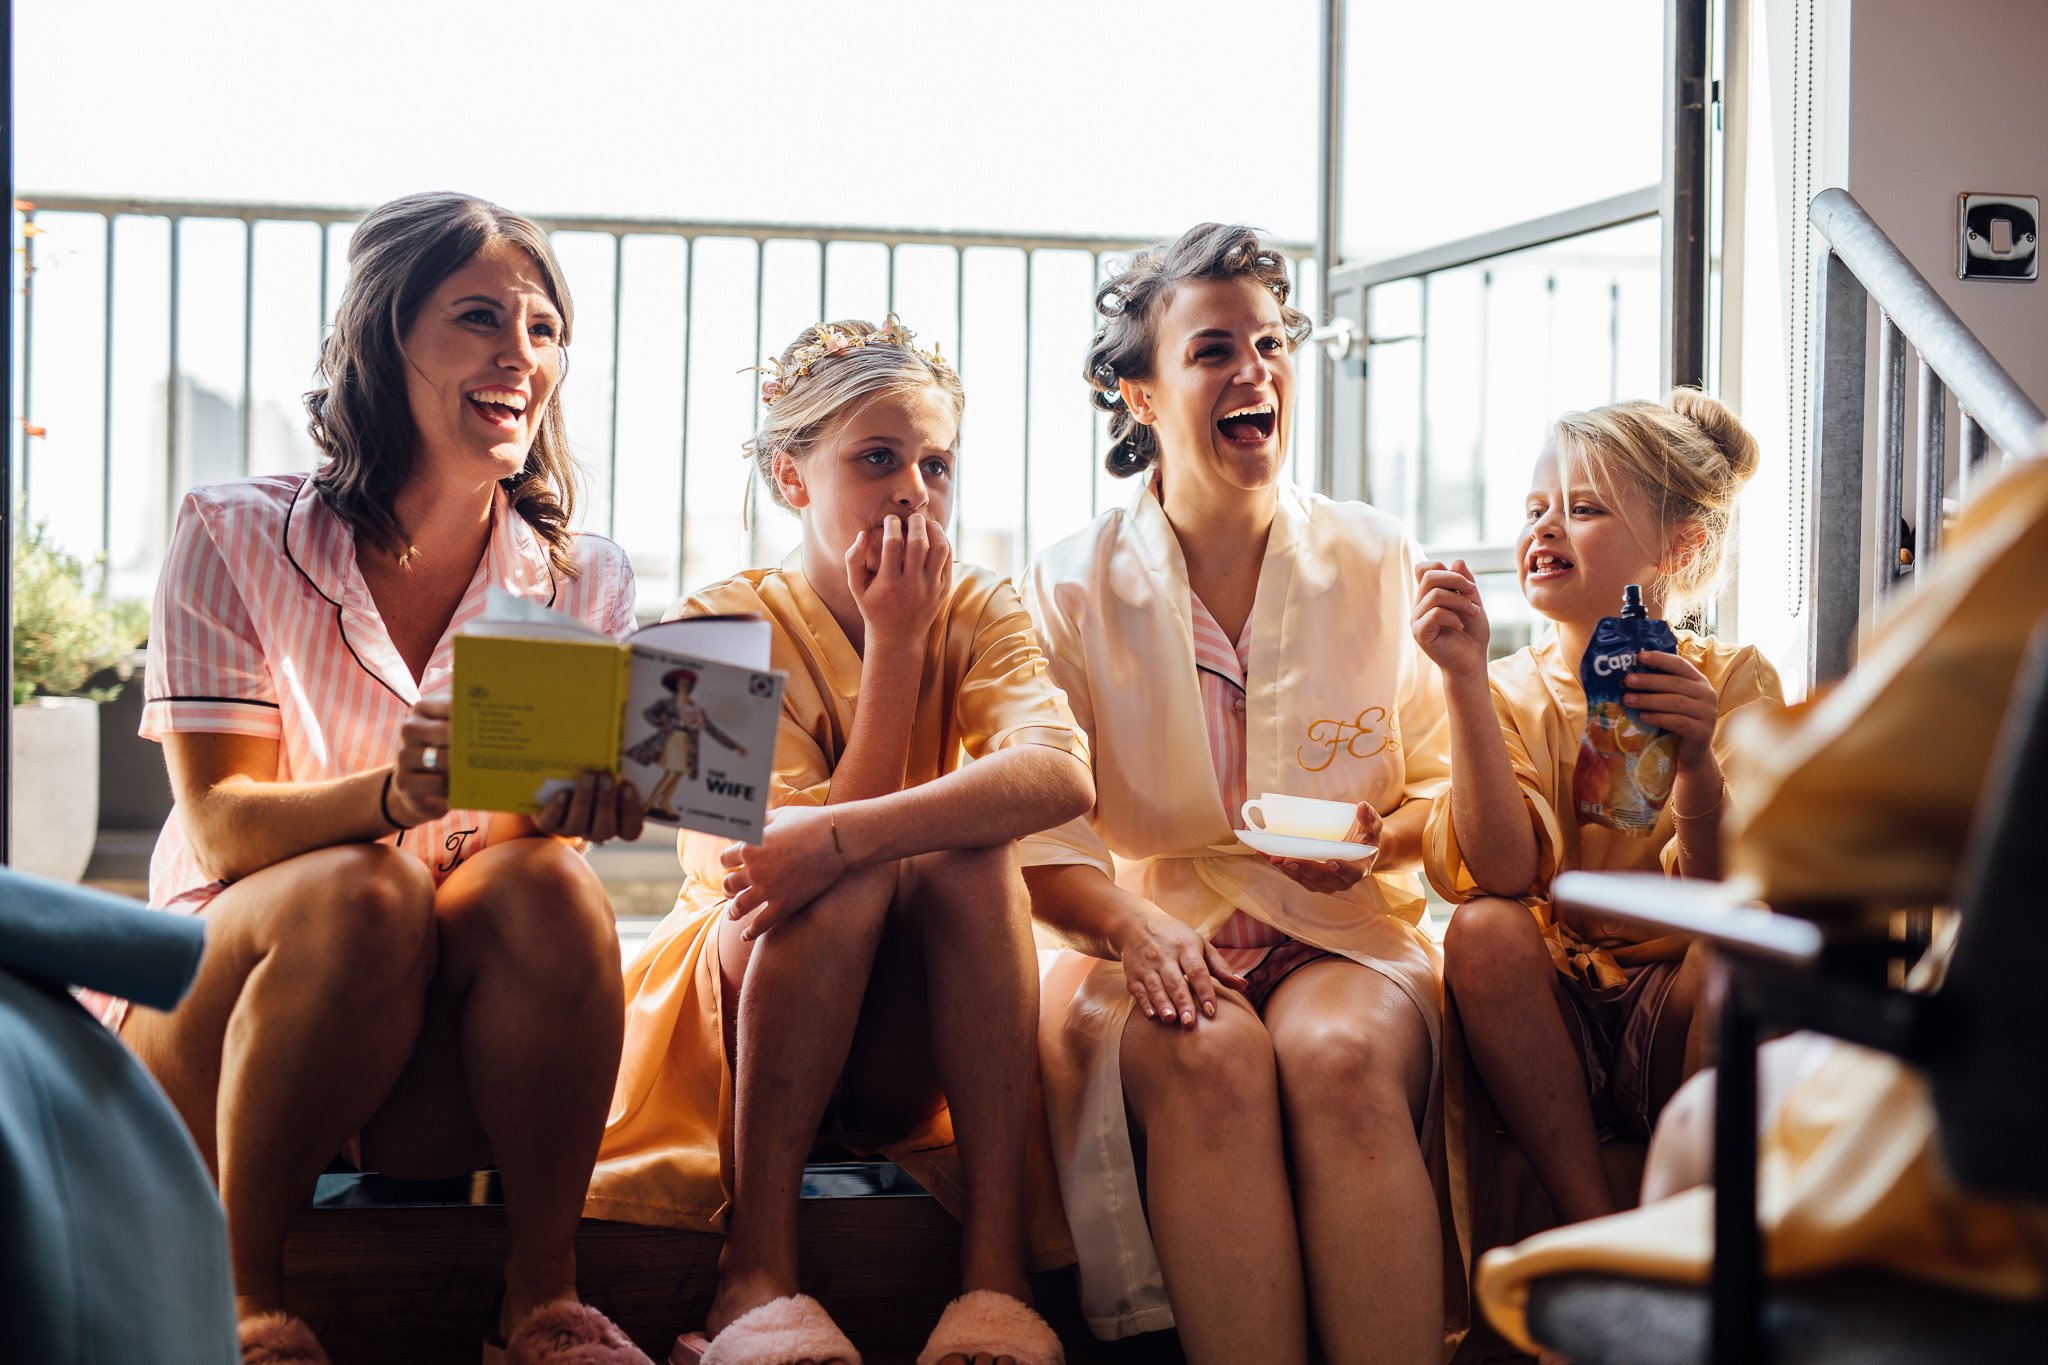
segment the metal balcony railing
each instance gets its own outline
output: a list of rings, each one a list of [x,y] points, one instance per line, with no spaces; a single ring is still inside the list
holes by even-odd
[[[1106,425],[1089,408],[1079,374],[1097,284],[1143,241],[1116,237],[535,215],[553,238],[579,307],[566,404],[572,441],[590,473],[580,523],[620,541],[636,566],[646,615],[699,584],[779,556],[795,541],[795,525],[771,510],[742,528],[742,491],[751,476],[738,453],[757,416],[758,384],[742,373],[812,320],[898,311],[958,365],[969,395],[954,519],[962,556],[1005,572],[1127,494],[1099,469]],[[100,555],[114,592],[147,593],[179,498],[192,484],[313,466],[298,403],[338,297],[355,208],[27,194],[18,204],[20,430],[16,433],[17,489],[31,518],[50,514],[80,556]],[[1294,470],[1317,468],[1317,366],[1301,365]],[[1296,268],[1297,301],[1316,298],[1312,248],[1280,244]],[[55,265],[70,268],[63,290],[46,290]]]
[[[1848,192],[1830,188],[1813,199],[1808,218],[1830,245],[1822,286],[1821,387],[1817,405],[1818,439],[1812,482],[1810,677],[1817,683],[1840,678],[1849,668],[1862,602],[1865,487],[1864,435],[1868,312],[1873,301],[1879,310],[1877,483],[1873,541],[1879,561],[1876,583],[1880,596],[1938,553],[1945,499],[1967,497],[1996,451],[2021,457],[2048,452],[2043,413]],[[1904,505],[1905,357],[1909,346],[1919,353],[1915,493],[1910,526]],[[1959,406],[1960,447],[1957,478],[1951,482],[1947,471],[1946,398],[1952,390]]]

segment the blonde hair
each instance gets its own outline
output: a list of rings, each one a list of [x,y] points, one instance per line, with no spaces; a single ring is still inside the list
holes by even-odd
[[[964,410],[964,388],[952,369],[905,345],[852,345],[809,361],[807,374],[763,408],[759,427],[741,448],[752,459],[773,501],[785,510],[791,510],[773,474],[774,456],[779,451],[800,462],[842,418],[879,397],[913,393],[928,387],[938,387],[950,401],[956,427]],[[848,320],[807,327],[778,357],[784,368],[796,369],[798,353],[818,344],[827,330],[855,338],[867,338],[884,330],[863,320]]]
[[[1661,556],[1680,532],[1691,528],[1700,536],[1671,571],[1658,576],[1667,614],[1680,618],[1698,609],[1711,596],[1725,565],[1727,540],[1736,497],[1754,473],[1761,453],[1756,439],[1725,404],[1693,387],[1674,390],[1663,404],[1639,399],[1561,416],[1553,427],[1553,441],[1561,469],[1583,468],[1594,486],[1610,496],[1619,485],[1634,489],[1655,512],[1655,527],[1636,528]]]

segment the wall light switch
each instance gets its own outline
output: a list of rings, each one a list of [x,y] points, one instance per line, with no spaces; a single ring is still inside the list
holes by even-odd
[[[1959,196],[1958,278],[2031,281],[2038,277],[2040,221],[2039,197],[1965,192]]]

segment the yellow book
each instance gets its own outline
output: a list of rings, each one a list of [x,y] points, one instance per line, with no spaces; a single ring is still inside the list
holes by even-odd
[[[485,615],[455,638],[449,781],[452,808],[533,813],[585,771],[600,770],[633,782],[648,805],[648,820],[753,841],[761,837],[784,677],[768,667],[772,632],[766,620],[742,617],[694,618],[649,626],[620,643],[561,615],[494,589]]]

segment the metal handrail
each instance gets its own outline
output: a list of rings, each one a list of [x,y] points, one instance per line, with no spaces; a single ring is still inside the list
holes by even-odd
[[[1044,311],[1035,301],[1032,276],[1038,252],[1092,258],[1090,297],[1116,258],[1156,243],[1148,237],[893,226],[846,227],[748,220],[670,219],[540,213],[533,220],[549,233],[611,238],[611,352],[615,366],[622,350],[621,301],[627,287],[624,250],[627,240],[663,238],[683,244],[690,265],[684,285],[684,318],[691,318],[697,246],[710,241],[753,242],[753,262],[755,355],[762,353],[762,298],[770,243],[816,243],[815,290],[820,314],[826,308],[833,247],[854,243],[886,253],[886,308],[896,307],[898,249],[938,247],[953,257],[955,363],[960,365],[969,328],[968,262],[981,254],[1015,253],[1024,264],[1022,336],[1024,401],[1020,425],[1024,483],[1032,489],[1033,332]],[[164,385],[161,470],[165,527],[183,492],[192,439],[180,421],[185,377],[181,364],[180,245],[183,225],[209,221],[243,226],[242,359],[239,392],[241,468],[249,470],[254,446],[255,234],[260,224],[295,223],[320,228],[317,299],[323,332],[329,321],[331,257],[339,247],[327,230],[359,221],[368,210],[354,206],[31,192],[14,201],[26,221],[57,213],[96,216],[107,225],[106,289],[101,341],[109,358],[114,338],[115,260],[113,229],[118,220],[153,219],[169,222],[168,370]],[[686,577],[695,327],[683,327],[682,427],[674,458],[681,471],[673,568],[678,591]],[[113,571],[114,365],[103,362],[100,536],[103,590]],[[615,368],[609,395],[611,414],[603,444],[592,451],[604,491],[605,520],[594,528],[612,533],[620,505],[620,382]],[[25,291],[18,359],[25,391],[35,352],[34,295]],[[1023,554],[1034,548],[1031,495],[1017,502],[1008,529]],[[1301,270],[1314,257],[1310,243],[1286,240],[1272,243],[1304,283]],[[1085,450],[1090,470],[1098,463],[1103,425],[1095,421]],[[27,450],[26,403],[12,438]],[[1089,515],[1095,513],[1100,481],[1086,480]],[[35,241],[26,244],[28,270],[33,274]],[[967,501],[956,493],[956,515]]]
[[[1654,185],[1433,246],[1402,256],[1340,266],[1332,272],[1331,288],[1338,291],[1371,289],[1387,283],[1445,271],[1659,216],[1662,186]]]
[[[1837,188],[1823,191],[1813,199],[1808,218],[1884,313],[1956,396],[1959,404],[2000,448],[2013,453],[2030,452],[2045,416],[1848,191]]]
[[[1813,197],[1808,219],[1830,245],[1820,282],[1820,374],[1811,478],[1809,677],[1816,684],[1839,678],[1849,670],[1864,603],[1863,553],[1867,530],[1877,557],[1873,586],[1880,601],[1907,576],[1924,571],[1938,553],[1948,495],[1946,401],[1952,389],[1960,412],[1957,496],[1968,497],[1979,479],[1996,469],[1990,445],[2013,457],[2035,454],[2047,429],[2042,412],[1850,194],[1833,188]],[[1908,347],[1918,352],[1914,495],[1909,503],[1905,486]],[[1878,303],[1874,461],[1865,455],[1865,409],[1868,398],[1869,304]],[[1866,481],[1875,476],[1874,524],[1865,525]]]
[[[1102,254],[1126,253],[1159,243],[1159,237],[1119,237],[1053,233],[1027,233],[918,227],[845,227],[830,225],[711,219],[689,220],[536,213],[527,216],[550,232],[585,232],[616,235],[735,238],[759,241],[799,241],[869,243],[888,245],[935,245],[958,248],[986,247],[1028,250],[1071,250]],[[162,199],[24,192],[20,197],[41,212],[77,212],[107,215],[305,222],[333,225],[359,221],[369,207]],[[1313,257],[1312,243],[1275,240],[1270,245],[1295,260]]]

